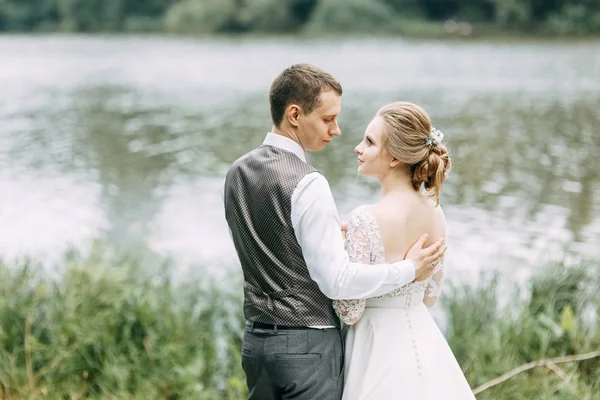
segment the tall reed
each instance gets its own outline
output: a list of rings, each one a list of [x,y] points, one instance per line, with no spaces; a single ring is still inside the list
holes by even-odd
[[[241,313],[241,292],[238,272],[225,284],[209,279],[190,279],[174,283],[168,262],[158,267],[145,262],[99,250],[86,257],[69,255],[59,269],[59,279],[51,279],[42,268],[28,261],[9,266],[0,263],[0,399],[225,399],[242,399],[247,397],[240,357],[243,317]],[[498,274],[482,278],[477,286],[446,286],[441,300],[447,322],[446,337],[473,388],[531,361],[600,350],[600,262],[592,262],[572,267],[559,264],[541,267],[524,289],[513,288]],[[478,394],[476,398],[498,400],[563,399],[592,400],[600,391],[600,357],[582,361],[563,363],[554,370],[544,366],[532,368]]]

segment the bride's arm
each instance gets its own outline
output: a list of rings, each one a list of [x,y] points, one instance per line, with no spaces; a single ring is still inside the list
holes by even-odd
[[[336,313],[342,322],[347,325],[353,325],[361,318],[365,308],[366,300],[362,299],[355,300],[333,300],[333,307]]]
[[[440,296],[441,294],[444,277],[444,256],[437,265],[432,274],[431,279],[426,288],[424,299],[424,304],[428,307],[433,306]],[[446,220],[445,216],[441,207],[438,207],[440,221],[443,225],[443,235],[445,239],[447,236],[447,231]]]
[[[346,229],[346,249],[351,263],[370,264],[371,258],[370,242],[364,221],[361,221],[358,215],[352,214],[348,222]],[[354,325],[360,318],[364,311],[366,303],[366,299],[353,299],[349,300],[333,300],[333,307],[340,320],[347,325]]]
[[[428,307],[433,306],[438,299],[441,294],[444,277],[443,259],[438,265],[432,276],[431,282],[427,286],[425,293],[424,300],[424,304]]]

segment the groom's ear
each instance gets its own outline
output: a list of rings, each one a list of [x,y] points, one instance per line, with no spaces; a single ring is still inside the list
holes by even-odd
[[[292,126],[297,127],[300,113],[300,108],[296,105],[293,104],[288,107],[287,112],[287,116],[288,120]]]

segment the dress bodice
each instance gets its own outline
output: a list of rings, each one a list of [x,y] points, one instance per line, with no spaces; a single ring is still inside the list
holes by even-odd
[[[367,264],[386,264],[385,251],[379,226],[374,215],[368,211],[367,206],[360,206],[351,212],[348,221],[346,240],[346,248],[351,262]],[[428,303],[432,304],[441,293],[443,277],[443,263],[440,262],[431,276],[423,280],[409,283],[379,297],[379,298],[405,296],[423,292],[425,298],[429,299]],[[354,300],[346,300],[334,301],[334,309],[343,322],[347,324],[352,324],[358,320],[364,311],[366,304],[364,298]]]

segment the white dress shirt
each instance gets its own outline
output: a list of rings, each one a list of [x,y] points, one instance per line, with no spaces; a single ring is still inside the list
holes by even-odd
[[[338,212],[327,180],[322,174],[315,172],[306,175],[295,188],[291,200],[291,221],[311,278],[316,282],[323,293],[331,299],[360,299],[374,297],[387,293],[413,281],[415,277],[414,265],[409,259],[391,264],[370,265],[351,263],[348,254],[345,250]],[[303,161],[306,162],[304,151],[301,146],[292,139],[277,134],[269,133],[262,144],[280,148],[292,152]]]

